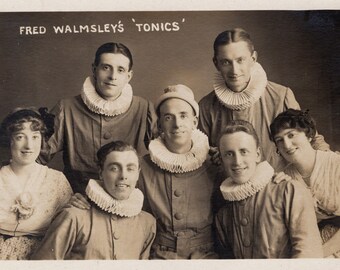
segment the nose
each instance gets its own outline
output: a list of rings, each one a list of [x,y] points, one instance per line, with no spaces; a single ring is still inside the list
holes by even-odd
[[[231,69],[233,73],[234,74],[238,74],[239,70],[239,64],[235,61],[234,60],[231,64]]]
[[[115,70],[113,69],[112,68],[109,72],[109,76],[110,80],[116,80],[116,76],[115,75],[117,74]]]
[[[234,156],[234,165],[240,165],[242,162],[242,156],[238,153],[237,152]]]
[[[32,147],[33,143],[33,139],[31,138],[26,138],[25,148],[28,149],[30,149]]]
[[[175,115],[174,120],[173,124],[174,122],[174,127],[178,128],[179,127],[181,126],[182,121],[180,117],[176,116]]]
[[[283,142],[285,149],[289,149],[291,146],[291,140],[289,138],[285,137],[283,141]]]
[[[126,180],[127,178],[127,170],[125,169],[121,169],[121,175],[120,175],[122,180]]]

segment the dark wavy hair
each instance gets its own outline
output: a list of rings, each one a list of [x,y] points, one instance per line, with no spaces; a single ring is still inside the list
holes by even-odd
[[[138,162],[140,162],[140,158],[135,148],[131,145],[122,141],[115,141],[111,142],[102,146],[97,152],[98,164],[101,170],[102,169],[103,169],[106,158],[111,152],[115,151],[122,152],[129,151],[133,151],[136,155],[138,159]]]
[[[216,38],[214,42],[213,48],[214,50],[214,61],[216,61],[217,53],[218,55],[218,49],[220,46],[224,46],[235,42],[244,41],[246,42],[251,53],[255,52],[254,51],[254,46],[250,36],[248,32],[241,28],[233,28],[235,29],[227,30],[225,31],[220,33]]]
[[[95,56],[94,65],[97,66],[99,65],[101,55],[105,53],[121,54],[125,56],[129,59],[129,71],[132,69],[133,63],[132,55],[130,51],[124,44],[120,43],[116,43],[110,42],[111,43],[106,43],[100,46],[97,50]]]
[[[305,133],[307,137],[314,140],[316,133],[316,124],[314,119],[309,115],[309,110],[301,111],[303,110],[288,109],[277,116],[274,120],[270,126],[271,136],[271,140],[275,142],[274,138],[281,130],[288,129],[296,129]]]
[[[219,137],[219,143],[222,136],[223,136],[227,134],[232,134],[238,132],[244,132],[252,136],[254,139],[256,143],[256,147],[260,147],[260,144],[258,136],[252,124],[244,120],[232,120],[224,127]]]
[[[36,131],[40,131],[43,139],[47,141],[50,136],[54,133],[54,115],[48,113],[47,108],[41,108],[37,109],[33,107],[26,108],[17,108],[7,115],[1,124],[0,131],[0,145],[4,147],[10,147],[10,143],[12,134],[19,131],[23,129],[23,123],[31,122],[30,130]]]

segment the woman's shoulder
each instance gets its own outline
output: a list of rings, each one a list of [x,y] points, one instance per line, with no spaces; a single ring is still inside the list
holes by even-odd
[[[44,166],[46,171],[45,177],[45,181],[48,181],[51,186],[55,185],[59,187],[62,190],[67,190],[71,195],[72,191],[71,187],[69,183],[69,182],[63,172],[53,169],[43,165],[40,166]]]
[[[50,177],[65,179],[66,179],[65,175],[61,171],[51,168],[48,167],[44,165],[40,165],[43,166],[46,171],[46,175],[48,175]]]

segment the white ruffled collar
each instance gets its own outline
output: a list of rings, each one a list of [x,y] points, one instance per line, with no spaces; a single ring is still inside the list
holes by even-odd
[[[263,161],[257,165],[255,173],[252,179],[243,184],[237,184],[233,181],[231,177],[228,178],[221,184],[220,189],[225,200],[230,201],[238,201],[243,200],[254,195],[265,187],[271,180],[274,174],[274,170],[267,161]]]
[[[94,202],[98,207],[107,212],[113,214],[123,217],[130,217],[138,215],[141,211],[143,204],[144,197],[142,193],[139,189],[135,188],[132,192],[127,200],[116,200],[111,196],[104,190],[102,182],[96,180],[90,179],[86,189],[86,193],[90,200]]]
[[[95,113],[113,117],[114,116],[119,115],[126,112],[129,108],[132,101],[133,95],[132,88],[130,84],[126,84],[126,85],[123,89],[121,95],[117,99],[112,101],[103,99],[96,91],[94,82],[93,77],[87,77],[85,81],[81,92],[81,96],[83,101],[90,110]]]
[[[164,142],[161,137],[159,137],[151,141],[149,145],[149,149],[151,160],[159,167],[172,173],[183,173],[193,171],[201,167],[205,161],[207,157],[209,150],[209,146],[208,137],[203,133],[197,129],[195,129],[192,134],[192,141],[193,145],[189,152],[183,154],[179,154],[171,152],[166,147]]]
[[[220,102],[226,107],[232,110],[243,110],[248,108],[258,100],[264,92],[267,84],[267,78],[266,74],[264,70],[260,64],[256,62],[252,68],[251,73],[250,80],[246,88],[241,92],[235,92],[228,88],[226,84],[224,79],[220,73],[216,73],[213,86],[215,94]]]

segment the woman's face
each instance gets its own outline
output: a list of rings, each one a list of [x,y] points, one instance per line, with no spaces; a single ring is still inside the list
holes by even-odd
[[[31,126],[32,122],[27,122],[22,124],[23,129],[22,129],[11,134],[11,143],[10,145],[11,149],[12,163],[23,166],[31,164],[35,162],[40,153],[41,147],[42,137],[40,131],[35,131],[31,130]]]
[[[299,162],[305,158],[308,151],[312,147],[310,143],[311,139],[307,137],[305,133],[296,129],[292,128],[283,129],[275,135],[274,140],[277,147],[282,156],[289,162],[294,164]]]

